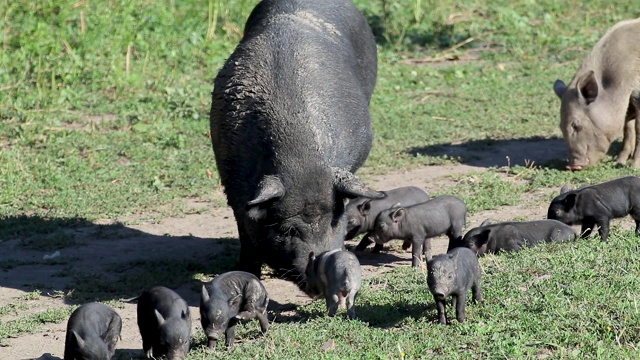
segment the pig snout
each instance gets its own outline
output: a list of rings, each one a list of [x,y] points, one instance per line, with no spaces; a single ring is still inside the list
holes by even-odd
[[[443,291],[440,291],[436,290],[433,294],[436,299],[441,300],[445,299],[446,295]]]
[[[581,165],[573,165],[571,164],[566,166],[566,169],[570,171],[579,171],[583,169],[583,166]]]
[[[169,360],[184,360],[187,351],[183,348],[178,348],[180,349],[172,349],[168,351],[167,358]]]

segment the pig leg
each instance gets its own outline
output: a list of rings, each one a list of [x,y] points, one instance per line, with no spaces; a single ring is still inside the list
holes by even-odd
[[[633,104],[635,108],[635,120],[629,122],[635,123],[635,147],[632,159],[631,165],[634,167],[640,167],[640,99],[634,99]]]
[[[345,303],[347,310],[347,314],[350,319],[355,319],[356,317],[354,303],[355,305],[355,299],[357,295],[358,294],[354,292],[356,291],[351,291],[346,298],[346,303]]]
[[[480,282],[481,281],[478,280],[474,281],[471,288],[472,292],[472,300],[477,303],[482,301],[482,291],[480,286]]]
[[[379,253],[383,250],[384,246],[385,245],[376,243],[374,246],[374,247],[371,252],[374,253]]]
[[[257,314],[256,313],[255,311],[242,311],[238,315],[237,314],[235,318],[239,320],[247,320],[255,318]]]
[[[423,253],[426,259],[426,261],[430,261],[432,258],[432,249],[431,238],[427,238],[424,240],[423,247]]]
[[[369,245],[373,243],[373,241],[369,239],[369,233],[367,233],[361,240],[357,246],[355,248],[356,251],[364,251]]]
[[[334,294],[330,296],[327,296],[326,301],[328,312],[328,316],[333,317],[336,315],[340,302],[340,300],[338,294]]]
[[[236,326],[238,322],[235,318],[232,318],[229,322],[229,324],[225,332],[225,345],[229,348],[233,347],[233,345],[235,338],[235,332]]]
[[[465,316],[466,296],[466,294],[460,294],[456,296],[457,298],[457,304],[455,305],[456,309],[456,315],[457,321],[461,323],[464,322]]]
[[[247,233],[244,227],[238,221],[238,227],[239,237],[241,245],[240,253],[240,257],[238,266],[240,270],[248,272],[253,274],[259,278],[261,274],[262,263],[256,256],[257,253],[261,253],[255,247]],[[241,218],[236,215],[236,219]]]
[[[586,238],[590,236],[593,231],[595,227],[596,223],[595,219],[589,218],[583,220],[581,228],[581,238],[585,239]]]
[[[623,147],[618,156],[616,162],[624,165],[633,153],[635,149],[635,122],[631,120],[626,120],[623,130]]]
[[[608,218],[602,218],[604,219],[600,219],[597,223],[599,227],[598,231],[601,238],[604,243],[608,240],[609,228],[610,222]]]
[[[152,346],[147,340],[146,343],[144,337],[143,339],[143,351],[145,355],[148,359],[151,359],[153,357]]]
[[[445,308],[445,300],[443,299],[435,299],[436,304],[439,323],[445,326],[447,322]]]
[[[267,316],[266,311],[263,313],[259,313],[258,312],[257,317],[260,323],[261,331],[263,334],[267,332],[269,327],[268,319]]]
[[[422,253],[423,244],[425,240],[423,239],[417,239],[415,237],[412,241],[412,267],[417,268],[421,267],[420,266],[420,262]]]

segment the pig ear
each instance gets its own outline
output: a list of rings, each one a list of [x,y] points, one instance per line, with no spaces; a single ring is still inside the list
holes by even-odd
[[[181,318],[186,320],[187,319],[191,316],[190,315],[188,311],[182,310],[181,313]]]
[[[392,220],[395,222],[396,222],[403,218],[405,214],[405,209],[401,207],[399,208],[397,208],[391,215]]]
[[[486,226],[491,224],[491,220],[489,219],[485,219],[480,225],[480,227]]]
[[[565,185],[561,187],[560,192],[560,194],[563,194],[571,190],[571,189],[570,185],[566,184]]]
[[[276,176],[270,176],[268,175],[263,177],[258,186],[257,194],[254,199],[247,203],[247,215],[251,218],[255,220],[263,219],[266,215],[266,211],[264,207],[265,204],[271,201],[282,197],[285,193],[285,189],[280,179]]]
[[[370,213],[371,205],[371,199],[368,199],[357,207],[360,213],[362,216],[366,216]]]
[[[587,105],[595,101],[598,95],[598,83],[596,79],[593,71],[589,71],[589,72],[581,77],[577,84],[580,96],[585,99]]]
[[[81,337],[76,331],[72,331],[72,335],[75,341],[79,348],[84,348],[85,344],[85,342]]]
[[[554,82],[553,87],[554,91],[556,95],[560,98],[563,96],[567,88],[567,86],[562,80],[558,79]]]
[[[577,194],[575,193],[571,193],[566,196],[564,200],[564,205],[565,211],[571,210],[575,205],[577,198]]]
[[[205,303],[209,302],[209,294],[205,286],[206,285],[203,285],[201,291],[201,302]]]
[[[161,326],[164,324],[165,320],[161,313],[156,309],[154,309],[155,315],[158,322],[158,325]]]
[[[333,168],[334,176],[334,181],[333,183],[335,190],[343,194],[347,197],[354,198],[361,196],[367,198],[378,199],[386,197],[384,193],[368,188],[358,177],[349,171],[342,169]]]
[[[490,229],[486,229],[481,233],[479,237],[480,243],[476,245],[480,246],[479,247],[487,243],[489,239],[490,234],[492,230]]]

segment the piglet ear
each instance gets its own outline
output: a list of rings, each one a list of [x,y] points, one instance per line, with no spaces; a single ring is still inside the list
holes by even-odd
[[[84,348],[85,344],[85,342],[82,338],[76,331],[72,331],[72,335],[75,341],[78,346],[78,348]]]
[[[315,261],[316,258],[314,253],[313,251],[309,253],[309,262],[311,262]]]
[[[571,190],[571,186],[569,184],[565,184],[565,185],[561,187],[560,192],[560,194],[563,194]]]
[[[158,322],[158,325],[161,326],[164,324],[165,320],[161,313],[156,309],[154,309],[155,315]]]
[[[480,225],[480,227],[486,226],[491,224],[491,220],[489,219],[485,219]]]
[[[569,211],[570,210],[575,206],[577,198],[577,194],[576,193],[572,193],[567,195],[564,200],[564,205],[565,211]]]
[[[209,298],[209,294],[205,286],[206,285],[203,285],[201,291],[201,301],[202,303],[206,303],[209,302],[210,296]]]
[[[372,200],[368,199],[358,206],[358,209],[359,211],[362,216],[366,216],[370,213],[371,205],[371,201]]]
[[[493,231],[490,229],[486,229],[481,233],[479,237],[480,243],[476,245],[479,247],[487,243],[489,239],[491,231]]]
[[[402,207],[398,208],[391,214],[392,221],[396,222],[400,220],[404,217],[405,213],[405,209]]]

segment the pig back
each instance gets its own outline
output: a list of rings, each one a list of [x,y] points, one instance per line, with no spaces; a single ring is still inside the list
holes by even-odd
[[[371,147],[372,134],[368,105],[375,83],[377,62],[375,41],[366,20],[349,1],[335,0],[323,2],[322,1],[264,1],[255,8],[246,25],[246,35],[216,77],[212,98],[211,121],[211,135],[218,168],[231,205],[240,208],[255,195],[255,189],[262,175],[281,172],[293,167],[306,168],[319,165],[355,171],[365,161]]]

